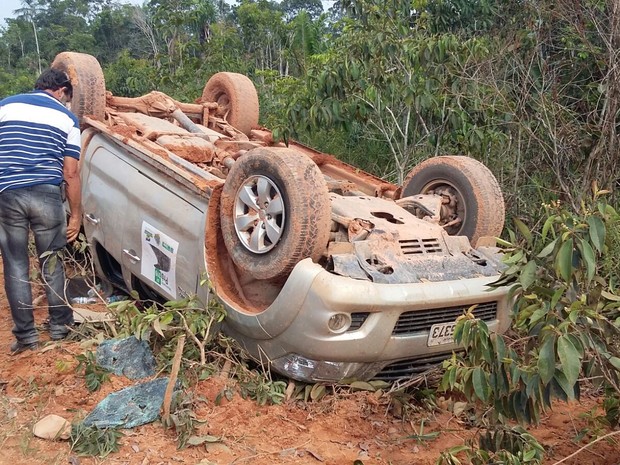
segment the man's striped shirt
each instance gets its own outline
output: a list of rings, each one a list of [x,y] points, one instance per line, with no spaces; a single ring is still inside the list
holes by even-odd
[[[59,185],[63,179],[63,163],[66,156],[79,159],[80,153],[80,133],[78,120],[60,101],[44,91],[36,91],[31,93],[12,96],[0,101],[0,191],[41,184],[50,184]]]

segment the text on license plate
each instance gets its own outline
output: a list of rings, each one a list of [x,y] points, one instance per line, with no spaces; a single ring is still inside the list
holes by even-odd
[[[427,347],[445,344],[449,344],[454,342],[453,337],[454,329],[456,325],[456,322],[452,322],[448,323],[443,323],[435,324],[431,326],[427,343]]]

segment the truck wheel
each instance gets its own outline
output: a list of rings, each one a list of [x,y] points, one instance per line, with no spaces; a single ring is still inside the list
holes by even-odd
[[[474,247],[479,238],[486,236],[499,236],[504,228],[505,210],[501,189],[495,177],[485,165],[475,159],[463,156],[441,156],[429,159],[414,167],[405,179],[401,197],[423,194],[440,194],[451,200],[442,207],[441,220],[440,224],[445,225],[450,222],[455,223],[445,228],[449,235],[466,235]]]
[[[320,170],[309,158],[293,150],[285,148],[257,148],[245,154],[235,162],[230,171],[223,188],[221,199],[221,229],[226,247],[237,267],[258,280],[279,280],[286,277],[298,262],[309,257],[317,261],[325,251],[329,238],[331,218],[330,200],[326,183]]]
[[[202,101],[213,102],[218,103],[222,116],[226,119],[229,124],[248,136],[253,128],[258,126],[259,114],[259,105],[257,93],[253,83],[247,76],[241,74],[228,72],[221,72],[212,76],[208,81],[203,91],[202,97]]]
[[[90,55],[76,52],[62,52],[56,56],[50,67],[64,71],[70,79],[73,86],[73,98],[71,102],[71,110],[77,116],[81,125],[84,116],[93,116],[99,120],[103,120],[105,115],[106,93],[104,76],[100,65],[96,58]]]

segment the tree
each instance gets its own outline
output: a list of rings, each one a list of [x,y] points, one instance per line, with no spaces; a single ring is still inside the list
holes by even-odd
[[[169,1],[151,0],[146,11],[148,18],[152,23],[152,27],[146,28],[148,21],[142,21],[141,29],[147,32],[152,43],[155,37],[165,43],[167,54],[156,58],[167,63],[170,71],[174,73],[178,67],[183,67],[186,57],[195,57],[199,54],[200,46],[209,39],[211,25],[216,21],[217,11],[212,2],[207,0],[175,0]]]
[[[21,0],[22,8],[18,9],[14,11],[18,18],[21,18],[30,23],[32,27],[36,48],[38,63],[38,71],[40,75],[42,71],[41,60],[41,56],[35,19],[42,10],[41,5],[38,0]]]
[[[618,135],[620,100],[618,43],[620,39],[619,5],[611,0],[580,2],[465,0],[392,1],[372,0],[344,0],[339,3],[345,17],[334,29],[337,36],[325,54],[314,57],[307,73],[306,92],[291,100],[289,113],[292,125],[301,133],[313,129],[362,124],[369,139],[380,138],[389,144],[396,180],[401,180],[409,165],[425,157],[443,153],[460,153],[484,160],[504,185],[506,197],[516,211],[529,214],[533,196],[553,197],[558,191],[577,209],[582,195],[595,179],[610,188],[620,176]]]
[[[496,143],[501,134],[493,129],[481,130],[480,125],[486,125],[488,114],[475,108],[475,96],[478,92],[463,75],[466,70],[477,68],[488,55],[487,41],[483,38],[473,37],[464,40],[455,34],[434,35],[425,33],[425,22],[417,19],[418,13],[407,1],[392,1],[386,9],[382,0],[361,0],[344,5],[355,17],[345,19],[341,34],[330,51],[313,64],[307,78],[308,92],[293,103],[290,115],[294,123],[303,128],[314,127],[350,126],[353,121],[362,123],[370,138],[379,138],[387,143],[392,155],[396,181],[401,184],[411,164],[427,156],[436,154],[443,148],[451,148],[470,155],[483,153],[491,143]]]
[[[307,62],[311,56],[316,55],[325,49],[324,44],[325,29],[323,17],[313,20],[311,15],[303,9],[287,24],[288,34],[288,42],[284,52],[285,57],[293,61],[296,75],[301,76],[305,75],[307,71]],[[289,68],[287,65],[285,75],[289,75]]]
[[[104,7],[94,18],[91,24],[92,34],[97,47],[97,56],[100,61],[105,62],[113,61],[124,50],[128,50],[131,55],[135,57],[144,57],[149,55],[150,46],[146,36],[142,32],[134,20],[134,15],[136,11],[141,11],[140,7],[136,7],[129,5],[113,5]]]
[[[298,15],[304,12],[314,21],[318,19],[323,12],[323,3],[319,0],[283,0],[280,5],[281,8],[286,18],[289,22],[294,20]]]
[[[264,0],[259,0],[255,2],[248,0],[242,0],[240,5],[235,10],[238,25],[245,49],[245,53],[254,58],[256,68],[262,70],[274,69],[279,71],[281,75],[285,74],[285,64],[282,53],[284,49],[284,29],[283,13],[275,3]]]

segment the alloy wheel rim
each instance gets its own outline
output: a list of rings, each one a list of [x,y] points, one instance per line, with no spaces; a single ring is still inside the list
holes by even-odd
[[[234,224],[237,235],[244,247],[252,253],[261,254],[267,253],[274,248],[283,235],[286,217],[283,198],[277,185],[269,178],[260,175],[256,175],[248,178],[238,189],[235,200],[234,217]]]

